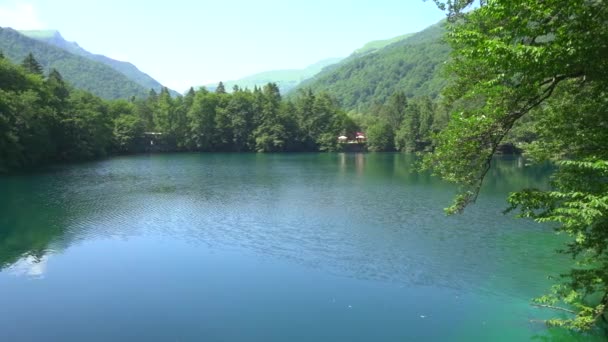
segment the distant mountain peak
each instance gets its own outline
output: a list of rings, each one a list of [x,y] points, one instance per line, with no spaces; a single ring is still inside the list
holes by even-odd
[[[362,47],[354,51],[351,56],[362,55],[376,52],[391,44],[404,40],[410,37],[416,33],[409,33],[406,34],[387,39],[377,40],[371,41],[367,43]]]
[[[46,30],[19,30],[17,31],[31,38],[38,39],[60,39],[64,40],[61,34],[58,30],[53,29],[50,29]]]
[[[67,41],[63,38],[59,31],[55,30],[22,30],[18,32],[30,38],[55,46],[75,55],[81,56],[90,60],[104,64],[110,67],[146,89],[154,89],[159,92],[164,86],[129,62],[116,60],[100,54],[95,54],[88,51],[81,47],[78,43]],[[177,92],[170,90],[171,94],[175,96]]]
[[[35,39],[13,29],[0,29],[0,49],[9,60],[19,64],[30,52],[47,72],[52,69],[59,71],[64,78],[75,87],[91,92],[98,96],[109,99],[124,98],[129,98],[133,96],[146,97],[148,90],[130,79],[123,74],[102,63],[91,60],[55,45],[50,41],[65,41],[57,36],[55,31],[48,30],[30,31],[31,34],[46,38]]]
[[[231,90],[236,84],[241,88],[247,88],[252,89],[256,86],[261,87],[268,83],[276,83],[281,93],[285,94],[292,90],[302,82],[321,72],[324,68],[339,62],[344,58],[327,58],[301,69],[286,69],[266,71],[247,76],[237,80],[224,81],[223,83],[227,90]],[[203,85],[207,89],[213,91],[217,88],[217,83]]]

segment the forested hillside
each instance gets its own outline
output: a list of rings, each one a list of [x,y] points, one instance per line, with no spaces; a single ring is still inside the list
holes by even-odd
[[[434,98],[439,94],[445,83],[444,77],[439,72],[441,67],[447,59],[450,50],[448,46],[442,39],[445,32],[444,23],[439,23],[420,32],[413,34],[395,42],[372,53],[356,54],[336,65],[326,69],[311,79],[302,83],[298,88],[310,88],[316,91],[328,92],[331,96],[335,97],[344,109],[364,113],[370,110],[374,105],[383,104],[393,94],[398,91],[402,92],[408,97],[428,96]]]
[[[129,98],[133,96],[140,97],[146,96],[149,90],[108,66],[71,53],[62,49],[28,37],[10,28],[0,28],[0,49],[7,58],[18,63],[30,53],[34,54],[46,72],[55,69],[71,84],[76,88],[88,91],[105,99]]]
[[[204,89],[196,91],[192,89],[184,96],[172,97],[165,87],[159,94],[152,90],[146,99],[107,101],[81,90],[74,90],[65,83],[60,73],[53,69],[46,77],[41,66],[32,55],[28,55],[19,67],[0,55],[0,172],[52,162],[91,159],[114,153],[131,153],[147,151],[246,151],[269,152],[296,151],[330,151],[339,149],[337,135],[357,131],[356,125],[327,95],[308,92],[289,101],[283,100],[277,86],[273,83],[251,90],[237,90],[230,94],[222,91],[210,92]]]
[[[84,49],[74,42],[70,42],[65,40],[58,31],[52,30],[31,30],[27,31],[18,31],[29,37],[63,49],[73,54],[81,56],[94,61],[103,63],[126,76],[130,79],[146,89],[153,89],[158,92],[164,86],[147,74],[138,69],[136,66],[128,62],[120,61],[98,54],[94,54]],[[179,93],[170,89],[171,94],[175,96]]]

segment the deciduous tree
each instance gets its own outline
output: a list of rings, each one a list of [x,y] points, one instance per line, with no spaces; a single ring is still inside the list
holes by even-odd
[[[533,160],[552,160],[559,166],[553,177],[550,190],[524,189],[509,196],[510,210],[519,210],[521,216],[535,219],[540,222],[556,222],[558,231],[568,233],[572,238],[563,252],[570,254],[578,263],[564,276],[551,294],[539,299],[539,305],[555,307],[561,303],[573,314],[570,318],[549,320],[549,324],[565,326],[577,330],[590,329],[605,314],[608,303],[608,148],[604,145],[608,140],[608,76],[608,7],[603,0],[549,1],[531,1],[509,0],[482,1],[478,9],[470,9],[474,1],[451,0],[440,4],[453,20],[448,39],[453,48],[449,70],[453,76],[451,85],[445,93],[449,101],[465,104],[454,113],[448,126],[438,137],[436,151],[424,163],[438,174],[461,185],[461,193],[447,212],[459,212],[476,199],[495,152],[515,124],[527,116],[535,115],[538,139],[526,148]]]

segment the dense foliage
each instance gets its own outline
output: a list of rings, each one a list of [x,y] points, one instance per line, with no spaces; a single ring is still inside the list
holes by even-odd
[[[58,70],[69,83],[75,87],[92,93],[106,99],[129,98],[133,96],[144,97],[148,94],[148,89],[133,81],[121,73],[106,65],[71,53],[63,49],[29,38],[10,28],[0,28],[0,49],[6,57],[14,62],[20,62],[30,53],[34,55],[46,72],[54,69]]]
[[[59,72],[52,70],[47,77],[43,75],[39,64],[32,55],[28,55],[20,67],[0,57],[0,170],[4,171],[16,168],[38,165],[48,162],[88,159],[115,153],[129,153],[147,151],[246,151],[269,152],[296,151],[333,151],[339,148],[337,137],[348,132],[355,132],[358,128],[348,116],[338,108],[328,95],[304,92],[290,101],[283,100],[276,84],[270,84],[252,91],[235,88],[231,95],[224,91],[210,92],[203,88],[197,91],[191,90],[183,97],[173,98],[165,87],[159,94],[152,90],[146,99],[106,101],[84,91],[74,90],[67,86]]]
[[[438,2],[442,8],[447,9],[453,22],[448,35],[453,51],[449,69],[454,78],[445,94],[456,109],[447,128],[438,136],[436,152],[427,158],[426,164],[446,179],[459,183],[464,188],[448,212],[458,212],[475,200],[499,144],[509,137],[514,127],[524,121],[534,139],[524,146],[532,161],[553,161],[558,165],[549,189],[525,189],[509,196],[510,210],[518,210],[521,216],[556,224],[556,230],[567,234],[573,238],[562,251],[572,256],[576,263],[570,272],[563,275],[551,294],[538,299],[537,304],[570,313],[571,317],[549,320],[549,324],[569,327],[576,330],[589,330],[605,316],[608,300],[608,148],[604,145],[608,140],[608,44],[608,8],[602,0],[551,1],[522,1],[508,0],[482,1],[477,9],[468,10],[475,2],[471,0],[451,0],[446,3]]]
[[[439,104],[428,97],[409,98],[402,92],[398,91],[391,95],[384,104],[372,106],[367,114],[353,115],[353,119],[365,132],[367,136],[367,146],[369,151],[393,151],[410,152],[429,151],[433,149],[433,136],[447,125],[448,118],[447,111]]]
[[[449,46],[441,40],[445,31],[442,22],[420,32],[407,37],[372,53],[356,54],[336,65],[329,67],[311,79],[302,83],[299,88],[310,88],[328,93],[337,99],[343,108],[362,113],[368,112],[374,105],[383,104],[393,94],[402,90],[407,97],[416,97],[427,96],[434,98],[438,95],[445,83],[444,79],[439,72],[441,65],[447,60],[449,52]]]

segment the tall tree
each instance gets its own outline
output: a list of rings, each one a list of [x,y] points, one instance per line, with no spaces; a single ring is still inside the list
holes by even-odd
[[[462,184],[461,193],[447,212],[461,212],[467,205],[475,201],[498,146],[516,123],[526,116],[533,115],[538,118],[537,130],[539,139],[527,149],[534,160],[553,160],[559,167],[553,176],[551,190],[525,189],[510,195],[511,210],[519,209],[521,216],[535,219],[540,222],[556,222],[558,231],[569,234],[572,238],[564,250],[578,261],[577,265],[561,279],[551,294],[538,300],[540,305],[555,307],[561,302],[572,315],[568,318],[548,320],[549,324],[566,326],[578,330],[589,329],[604,316],[608,307],[608,150],[604,145],[608,138],[608,94],[608,64],[605,57],[608,53],[608,7],[602,0],[560,1],[524,1],[508,0],[482,1],[478,9],[465,10],[474,4],[473,0],[452,0],[445,3],[438,1],[454,20],[448,40],[454,49],[449,67],[453,82],[444,95],[453,103],[461,103],[445,130],[439,135],[435,152],[424,163],[444,178]]]
[[[197,150],[209,151],[213,150],[214,139],[215,135],[215,121],[216,109],[219,102],[219,98],[216,94],[210,93],[203,89],[197,92],[192,105],[187,114],[187,116],[189,123],[189,136],[187,140],[189,148]]]
[[[69,97],[70,92],[60,73],[56,69],[52,68],[47,78],[46,83],[54,98],[57,102],[57,106],[61,107],[65,107],[65,105]]]
[[[251,93],[244,91],[234,92],[225,110],[229,118],[232,129],[232,144],[236,152],[253,150],[254,144],[251,138],[253,127],[253,97]]]
[[[394,150],[394,132],[390,124],[384,120],[380,120],[375,123],[367,129],[367,139],[368,149],[371,151],[390,151]]]
[[[175,111],[176,107],[172,98],[167,88],[163,86],[154,107],[153,118],[156,131],[163,134],[163,140],[171,150],[176,147],[176,115]]]
[[[405,110],[405,117],[400,128],[399,129],[396,136],[396,144],[397,149],[407,152],[413,152],[418,150],[418,144],[420,139],[421,109],[419,102],[411,102]]]
[[[215,91],[218,94],[226,94],[226,90],[224,85],[223,82],[220,81]]]
[[[287,143],[288,135],[284,123],[280,114],[280,106],[281,96],[277,85],[273,83],[269,83],[263,87],[262,91],[258,95],[257,100],[259,101],[260,117],[259,125],[254,132],[256,148],[257,152],[276,152],[283,151]]]
[[[424,150],[431,142],[431,136],[434,123],[434,119],[436,114],[435,107],[433,103],[429,97],[423,97],[418,100],[418,105],[420,116],[419,128],[418,133],[418,143],[417,150]]]
[[[403,91],[397,91],[391,95],[387,101],[386,105],[384,105],[380,111],[380,117],[391,125],[391,127],[395,130],[399,128],[403,120],[405,115],[405,111],[408,105],[408,99]]]
[[[26,71],[30,73],[39,75],[43,75],[43,69],[39,62],[36,60],[32,53],[29,53],[24,59],[21,64],[21,65]]]

